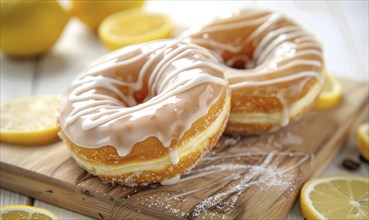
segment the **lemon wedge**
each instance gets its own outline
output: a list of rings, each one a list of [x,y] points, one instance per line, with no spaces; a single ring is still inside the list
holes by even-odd
[[[303,187],[300,196],[300,204],[303,215],[307,219],[369,219],[369,179],[368,177],[353,175],[337,175],[334,176],[319,178],[308,181]]]
[[[46,144],[56,142],[58,139],[57,116],[60,99],[60,96],[56,95],[42,95],[40,96],[34,96],[12,99],[1,104],[1,114],[0,137],[0,141],[15,144]]]
[[[357,131],[357,145],[362,156],[367,160],[369,160],[369,123],[364,124],[360,125]]]
[[[106,18],[101,24],[98,31],[99,38],[106,47],[111,50],[114,50],[126,45],[150,41],[163,38],[169,38],[173,30],[173,24],[171,18],[166,15],[158,13],[151,12],[147,12],[140,9],[131,9],[112,14]]]
[[[42,208],[25,205],[7,205],[9,206],[4,206],[0,207],[0,215],[2,220],[19,220],[23,219],[32,220],[40,219],[45,220],[58,220],[59,218],[53,213],[48,210]]]
[[[331,74],[326,74],[326,81],[323,90],[318,98],[317,103],[316,101],[315,109],[320,109],[318,110],[326,109],[330,108],[336,105],[340,100],[342,96],[343,92],[342,87],[338,80]]]

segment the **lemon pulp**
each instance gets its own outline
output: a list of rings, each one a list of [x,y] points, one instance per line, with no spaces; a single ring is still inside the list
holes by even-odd
[[[300,202],[302,213],[306,219],[369,219],[369,179],[368,177],[353,175],[336,175],[338,176],[325,177],[311,180],[304,185],[300,197]]]
[[[102,42],[108,49],[113,50],[127,45],[155,40],[163,38],[169,38],[173,30],[173,25],[171,19],[167,16],[163,14],[148,12],[144,11],[140,9],[131,9],[125,11],[119,12],[111,15],[104,20],[100,26],[98,32],[99,37]]]
[[[57,122],[57,118],[60,96],[56,95],[42,95],[40,96],[34,96],[12,99],[1,104],[1,114],[0,137],[0,141],[15,144],[45,144],[54,142],[58,140],[57,131],[58,133]]]
[[[7,205],[9,206],[4,206],[0,207],[0,215],[2,220],[16,220],[20,219],[39,220],[58,220],[59,218],[53,213],[46,209],[32,206],[24,205]]]

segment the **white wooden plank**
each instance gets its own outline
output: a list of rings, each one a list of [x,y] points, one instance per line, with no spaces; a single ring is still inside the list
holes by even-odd
[[[369,5],[369,1],[342,1],[342,8],[344,13],[343,16],[345,19],[346,24],[350,38],[349,42],[357,53],[358,57],[357,57],[359,65],[362,65],[358,68],[360,72],[357,73],[360,77],[368,82],[369,80],[369,73],[368,75],[369,67],[369,62],[368,64],[369,57],[368,53],[369,43],[368,44],[369,38]]]
[[[0,206],[11,205],[15,204],[32,205],[32,199],[28,197],[24,196],[20,194],[9,191],[8,190],[0,189]]]
[[[57,215],[60,219],[64,219],[73,220],[73,219],[77,220],[92,220],[93,218],[88,217],[74,212],[57,207],[43,202],[36,199],[33,205],[33,206],[38,207],[44,208],[52,212]]]
[[[65,91],[74,78],[93,61],[100,57],[108,52],[103,46],[95,34],[86,27],[76,18],[72,18],[68,24],[63,34],[56,45],[54,47],[47,55],[42,58],[38,64],[36,71],[35,88],[35,94],[59,94]]]
[[[185,1],[147,1],[145,7],[149,11],[161,12],[167,14],[172,18],[175,25],[174,36],[178,35],[187,29],[194,25],[203,23],[212,20],[214,17],[224,13],[231,10],[236,9],[252,7],[256,7],[256,1],[210,1]]]
[[[295,204],[286,217],[285,220],[304,220],[304,217],[303,217],[301,212],[299,203],[299,199],[298,198]]]
[[[348,11],[352,14],[357,14],[357,20],[363,21],[361,20],[368,17],[368,10],[358,10],[358,6],[348,5],[344,5],[342,1],[264,1],[259,3],[259,7],[267,8],[279,11],[296,20],[308,30],[312,32],[319,40],[322,43],[325,55],[327,69],[342,77],[359,80],[368,79],[361,74],[359,66],[354,64],[358,62],[355,55],[351,54],[352,48],[352,44],[346,40],[350,38],[345,32],[352,31],[362,36],[363,39],[368,38],[367,31],[361,31],[369,26],[351,26],[351,21],[347,23],[351,30],[347,30],[343,27],[347,24],[343,24],[345,20],[349,21],[350,17],[345,18],[342,11]],[[357,49],[364,51],[368,49],[367,45],[365,48],[365,43],[360,41],[356,41]]]
[[[1,72],[0,79],[0,91],[1,103],[9,99],[24,96],[28,96],[32,94],[32,87],[34,72],[35,62],[36,58],[24,59],[15,59],[7,57],[2,53],[0,55]]]
[[[357,147],[356,138],[354,134],[349,141],[345,145],[340,153],[333,161],[325,170],[322,174],[321,176],[325,176],[339,174],[352,174],[365,176],[369,176],[369,164],[360,161],[359,158],[360,153]],[[359,163],[360,164],[360,168],[358,170],[352,171],[343,168],[342,163],[344,159],[350,159]],[[356,134],[356,129],[354,131]]]
[[[349,4],[344,4],[344,2],[328,2],[329,7],[333,18],[336,22],[337,26],[339,29],[342,37],[346,46],[346,50],[342,51],[345,55],[350,57],[352,59],[344,61],[350,61],[348,65],[351,69],[350,73],[352,76],[350,77],[360,80],[364,80],[368,81],[368,64],[367,59],[363,60],[366,50],[366,59],[368,52],[368,28],[361,28],[364,27],[368,27],[368,2],[366,2],[366,11],[365,8],[365,3],[361,4],[360,2],[352,2]],[[355,43],[354,37],[356,37],[356,41]]]

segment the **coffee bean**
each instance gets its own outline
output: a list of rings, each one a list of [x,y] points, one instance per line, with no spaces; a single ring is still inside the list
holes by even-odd
[[[357,170],[360,166],[360,164],[350,159],[345,159],[342,163],[343,167],[349,170],[354,171],[352,170]]]
[[[359,157],[360,161],[361,161],[365,163],[369,163],[369,160],[368,160],[361,155],[359,155]]]

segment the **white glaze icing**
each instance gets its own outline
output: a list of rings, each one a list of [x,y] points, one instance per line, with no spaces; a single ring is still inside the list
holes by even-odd
[[[324,67],[322,50],[320,45],[313,35],[309,33],[301,26],[295,22],[281,14],[264,10],[256,9],[247,9],[241,11],[237,10],[216,19],[209,23],[198,26],[191,29],[182,34],[181,38],[188,42],[193,42],[211,50],[220,59],[227,71],[226,77],[228,78],[230,86],[233,92],[245,89],[253,89],[256,91],[262,87],[271,87],[278,88],[278,93],[263,94],[263,97],[256,94],[248,94],[257,98],[273,97],[277,99],[282,107],[279,126],[284,126],[288,124],[290,119],[291,96],[299,97],[302,92],[309,81],[313,80],[322,87],[323,82],[322,73]],[[289,89],[277,87],[282,83],[289,83]],[[233,68],[235,66],[246,68],[241,70]]]
[[[177,148],[174,148],[170,150],[169,153],[170,160],[172,164],[178,164],[179,160],[180,160],[178,155]]]
[[[91,173],[97,175],[120,176],[125,173],[133,173],[123,180],[125,184],[131,186],[134,179],[130,177],[136,177],[144,171],[160,172],[168,168],[172,164],[171,159],[169,154],[162,157],[150,159],[151,160],[135,161],[131,161],[127,163],[121,164],[117,164],[113,166],[104,166],[96,165],[93,163],[89,163],[79,156],[77,152],[71,151],[71,154],[75,161]],[[230,108],[230,97],[227,97],[226,102],[224,106],[216,119],[212,121],[207,129],[197,132],[176,148],[171,148],[177,150],[177,154],[179,158],[189,157],[192,153],[200,151],[206,146],[211,143],[209,137],[212,137],[219,132],[220,127],[224,126],[224,123],[228,116]],[[147,184],[146,182],[141,184]]]
[[[129,46],[108,54],[94,63],[78,76],[64,95],[62,102],[59,121],[64,134],[77,145],[86,148],[98,148],[104,146],[113,146],[120,156],[127,156],[135,144],[151,137],[157,138],[168,150],[170,161],[174,164],[179,162],[176,145],[186,131],[190,129],[193,123],[207,114],[210,108],[219,98],[226,88],[227,84],[223,77],[224,68],[215,64],[218,60],[205,49],[196,45],[185,43],[175,40],[164,40],[144,44]]]
[[[161,185],[172,185],[178,183],[179,180],[181,176],[179,175],[177,175],[172,178],[165,180],[161,182]]]

